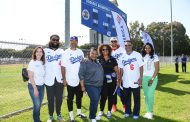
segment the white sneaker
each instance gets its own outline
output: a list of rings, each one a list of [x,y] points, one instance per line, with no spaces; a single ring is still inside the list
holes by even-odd
[[[149,114],[147,118],[149,119],[153,119],[153,113],[149,112]]]
[[[148,112],[143,116],[148,119],[153,119],[153,113],[149,112]]]
[[[147,114],[146,112],[144,116],[142,117],[147,118],[148,118],[149,112],[147,112]]]
[[[125,116],[123,117],[127,118],[131,115],[127,113],[123,115]]]
[[[48,120],[46,121],[49,122],[53,122],[53,116],[50,116]]]
[[[134,115],[133,118],[134,119],[136,120],[140,118],[139,117],[138,115]]]
[[[103,111],[100,111],[98,114],[98,116],[96,116],[96,120],[100,120],[103,114]]]
[[[91,119],[91,122],[96,122],[96,119]]]
[[[98,116],[102,116],[103,115],[103,111],[100,111],[98,114]]]
[[[107,117],[109,120],[112,116],[112,115],[111,111],[108,111],[107,113]]]

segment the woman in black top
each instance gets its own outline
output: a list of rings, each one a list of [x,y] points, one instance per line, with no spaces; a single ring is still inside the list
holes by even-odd
[[[103,44],[98,47],[99,55],[98,59],[104,70],[104,78],[103,85],[101,93],[100,102],[100,111],[97,117],[96,118],[97,120],[101,120],[100,119],[103,114],[103,112],[107,98],[108,96],[108,107],[107,118],[111,118],[112,115],[111,110],[113,102],[113,95],[116,88],[116,85],[119,86],[120,82],[118,66],[117,62],[115,58],[111,56],[111,51],[112,51],[110,46],[106,44]]]

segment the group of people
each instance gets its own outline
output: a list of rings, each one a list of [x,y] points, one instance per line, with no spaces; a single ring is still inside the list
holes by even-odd
[[[182,66],[182,72],[186,72],[186,65],[187,59],[185,55],[183,53],[181,59],[181,65],[182,63],[181,68]],[[175,67],[176,73],[179,73],[179,63],[180,59],[179,56],[176,56],[175,61]]]
[[[133,50],[133,45],[131,41],[125,40],[125,49],[118,45],[118,40],[115,36],[110,39],[110,45],[106,44],[101,44],[97,49],[93,47],[90,49],[87,60],[85,59],[82,50],[77,48],[78,42],[78,38],[75,36],[70,37],[70,47],[64,51],[63,49],[59,48],[59,35],[51,35],[48,47],[44,49],[41,47],[36,47],[33,52],[32,59],[28,66],[28,71],[29,77],[28,86],[29,92],[33,102],[33,118],[34,122],[40,122],[40,109],[44,95],[44,87],[46,88],[48,104],[49,117],[47,122],[53,122],[54,104],[56,109],[57,119],[60,122],[64,122],[64,121],[61,115],[61,109],[63,97],[63,90],[66,85],[68,94],[67,104],[70,120],[70,122],[74,122],[73,102],[74,96],[76,96],[77,116],[81,118],[87,118],[82,112],[81,108],[83,93],[84,91],[89,97],[90,101],[89,110],[89,117],[92,122],[96,122],[96,120],[100,120],[103,114],[107,99],[108,99],[107,115],[108,120],[112,117],[112,113],[117,110],[117,95],[116,91],[119,91],[120,96],[123,107],[125,118],[130,117],[132,114],[134,119],[138,119],[140,111],[140,87],[142,86],[144,92],[146,109],[147,113],[143,116],[151,120],[153,116],[154,92],[158,81],[159,63],[158,57],[155,53],[153,47],[150,43],[146,43],[143,47],[141,54]],[[131,108],[131,94],[133,94],[134,102],[134,107],[132,112]],[[98,103],[100,103],[100,110],[97,115]]]

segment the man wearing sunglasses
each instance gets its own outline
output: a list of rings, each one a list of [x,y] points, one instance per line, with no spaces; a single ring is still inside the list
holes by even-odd
[[[112,53],[111,54],[117,61],[117,63],[119,63],[119,59],[121,58],[124,53],[126,53],[125,49],[119,46],[121,45],[118,44],[118,40],[117,37],[111,37],[110,40],[110,44],[112,49]],[[123,105],[123,111],[125,111],[126,106],[125,108],[124,97],[122,83],[119,90],[119,95],[122,103]],[[117,109],[117,94],[114,94],[113,102],[112,111],[113,112],[115,112]]]
[[[59,48],[59,39],[60,39],[58,35],[52,35],[51,37],[50,35],[50,40],[47,48],[44,49],[45,55],[45,83],[47,95],[48,105],[49,114],[49,118],[47,122],[51,122],[53,121],[54,105],[55,105],[56,105],[56,109],[57,117],[58,122],[64,122],[61,115],[61,110],[63,95],[63,83],[61,69],[61,59],[63,55],[64,52],[63,49]],[[55,104],[53,103],[55,102]]]
[[[126,41],[125,43],[125,47],[126,53],[125,55],[124,53],[119,62],[120,73],[120,77],[122,77],[122,81],[124,89],[124,94],[126,102],[125,105],[126,103],[125,117],[127,118],[132,114],[134,114],[133,115],[133,119],[137,119],[139,118],[140,108],[140,87],[142,83],[143,69],[144,62],[143,61],[141,54],[135,51],[133,51],[133,46],[131,41]],[[133,93],[134,101],[134,106],[133,113],[132,112],[131,109],[131,93]]]
[[[64,85],[67,86],[68,97],[67,102],[68,109],[71,122],[74,122],[73,103],[74,95],[76,95],[76,97],[77,113],[78,117],[82,118],[86,118],[86,116],[81,112],[81,108],[83,93],[81,89],[80,81],[78,73],[79,73],[80,63],[84,58],[84,54],[81,49],[79,49],[77,48],[78,42],[78,37],[74,36],[70,37],[70,49],[69,47],[66,51],[65,49],[64,55],[62,59],[62,64],[61,64],[63,68],[62,74],[63,74],[64,81]]]

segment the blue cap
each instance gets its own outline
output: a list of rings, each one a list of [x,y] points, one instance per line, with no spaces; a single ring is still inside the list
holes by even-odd
[[[78,41],[78,37],[76,36],[71,36],[70,39],[70,41],[74,41],[72,40]]]

